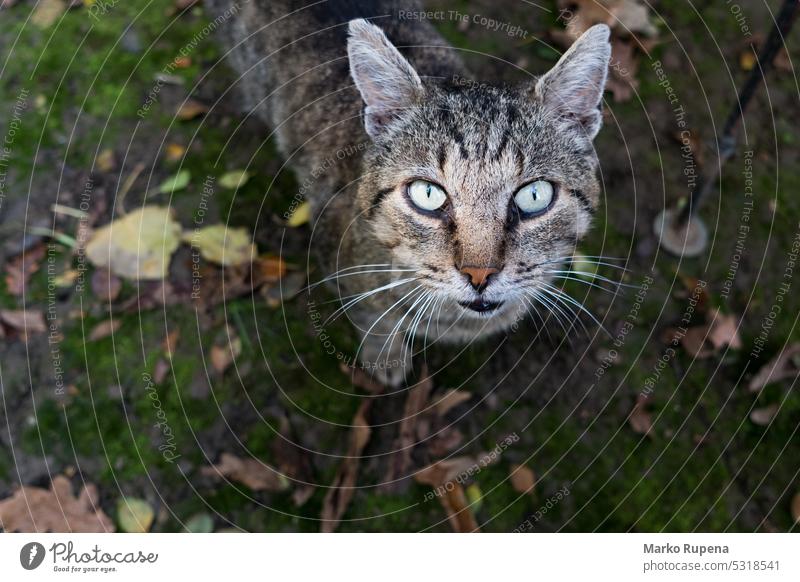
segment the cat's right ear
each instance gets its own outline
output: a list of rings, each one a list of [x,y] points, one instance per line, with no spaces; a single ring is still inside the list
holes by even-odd
[[[602,116],[599,108],[606,82],[611,54],[611,46],[609,42],[610,31],[607,25],[599,24],[588,29],[562,56],[556,65],[535,83],[534,93],[550,112],[556,116],[577,121],[591,138],[595,137],[602,125]]]
[[[364,117],[366,131],[371,137],[375,138],[406,109],[413,106],[423,96],[423,85],[416,71],[389,40],[381,29],[363,19],[356,19],[349,23],[348,53],[351,75],[365,103]]]

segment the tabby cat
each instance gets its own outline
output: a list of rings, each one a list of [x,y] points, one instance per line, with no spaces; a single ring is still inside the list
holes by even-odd
[[[601,127],[601,103],[610,57],[609,29],[599,24],[583,34],[548,73],[515,87],[497,87],[472,81],[459,55],[420,14],[416,2],[344,0],[206,0],[230,51],[225,56],[240,76],[237,81],[248,108],[271,125],[281,151],[298,176],[302,194],[312,205],[312,248],[341,300],[335,316],[345,314],[360,331],[359,359],[389,386],[403,382],[414,347],[437,341],[467,342],[508,329],[538,305],[553,310],[566,301],[554,281],[573,253],[577,241],[588,231],[599,200],[598,162],[592,141]]]

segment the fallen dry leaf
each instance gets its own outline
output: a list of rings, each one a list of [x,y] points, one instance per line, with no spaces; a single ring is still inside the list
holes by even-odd
[[[96,341],[107,337],[113,334],[121,327],[122,321],[119,317],[115,319],[103,321],[95,326],[90,332],[88,337],[89,341]]]
[[[252,458],[242,459],[230,453],[222,453],[219,463],[210,467],[204,467],[201,473],[214,477],[225,477],[242,484],[254,491],[268,491],[277,492],[287,490],[290,486],[288,479],[266,463]]]
[[[524,465],[512,465],[511,468],[510,477],[511,485],[516,492],[524,494],[532,493],[536,484],[536,478],[534,473],[531,469]]]
[[[758,372],[751,380],[748,386],[749,392],[759,392],[768,384],[780,381],[789,378],[794,378],[800,375],[800,344],[792,344],[784,349],[761,368]]]
[[[764,407],[752,410],[750,414],[750,420],[757,426],[768,426],[776,416],[780,408],[779,404],[772,404]]]
[[[145,206],[122,217],[95,231],[86,247],[86,256],[96,267],[107,267],[115,274],[124,278],[144,280],[164,279],[167,274],[171,257],[180,244],[181,227],[173,218],[169,208],[156,206]]]
[[[236,266],[248,264],[257,256],[257,249],[252,240],[250,233],[244,228],[232,228],[222,223],[191,231],[186,231],[183,235],[183,241],[198,249],[203,258],[215,264],[226,266]]]
[[[31,23],[39,28],[44,29],[51,27],[66,10],[67,6],[63,0],[39,0],[35,7],[32,15],[30,19]]]
[[[5,270],[6,274],[5,279],[7,291],[13,295],[19,296],[23,295],[24,288],[32,275],[40,269],[40,263],[45,255],[45,244],[39,244],[9,261],[5,266]]]
[[[49,490],[24,486],[15,491],[11,497],[0,501],[0,527],[7,532],[42,533],[47,532],[70,533],[114,532],[114,526],[109,517],[99,508],[97,492],[94,485],[88,484],[82,489],[78,497],[74,497],[69,479],[61,475],[54,477]]]
[[[222,374],[230,365],[235,359],[241,355],[242,347],[241,339],[233,332],[229,332],[230,335],[227,342],[223,345],[213,345],[210,352],[210,358],[212,366],[216,372]]]
[[[249,181],[251,174],[244,170],[235,170],[226,173],[219,178],[219,185],[228,189],[237,189],[242,187]]]
[[[252,271],[252,276],[253,288],[258,288],[265,284],[270,284],[279,282],[287,274],[287,264],[279,257],[268,255],[263,255],[253,260]]]
[[[37,310],[12,310],[0,309],[0,322],[12,330],[18,333],[23,341],[27,341],[28,335],[39,333],[44,333],[47,329],[47,327],[43,313]]]
[[[423,364],[419,380],[408,392],[398,432],[398,436],[394,442],[392,449],[394,453],[389,457],[388,468],[383,481],[389,489],[394,485],[396,480],[405,476],[410,465],[413,448],[416,443],[417,425],[423,412],[428,406],[429,398],[433,388],[433,382],[428,372],[427,366]]]
[[[117,299],[122,289],[122,281],[108,270],[101,268],[94,271],[91,278],[91,287],[94,294],[101,300],[111,303]]]
[[[469,533],[479,531],[479,527],[471,510],[469,502],[463,488],[456,478],[477,466],[477,461],[470,457],[458,457],[439,461],[416,473],[415,480],[422,484],[429,485],[439,492],[437,496],[448,516],[448,520],[453,530],[458,533]]]
[[[299,205],[291,214],[287,221],[287,226],[294,228],[301,226],[309,222],[311,214],[311,210],[310,203],[306,201]]]
[[[635,433],[645,435],[652,436],[652,418],[650,413],[647,409],[648,398],[644,394],[639,394],[632,410],[628,418],[629,424]]]
[[[321,513],[322,525],[320,530],[324,533],[329,533],[335,531],[352,499],[357,481],[360,458],[363,451],[370,439],[371,429],[367,420],[367,415],[373,399],[366,399],[359,407],[353,419],[348,450],[345,457],[342,461],[333,482],[325,496]]]
[[[152,376],[153,382],[156,384],[162,384],[164,380],[165,380],[170,369],[170,365],[168,361],[164,359],[159,359],[155,364]]]
[[[165,336],[161,344],[161,348],[167,358],[171,359],[179,340],[180,336],[180,329],[174,329]]]
[[[711,320],[711,325],[708,338],[710,342],[716,350],[728,347],[735,350],[741,349],[742,343],[738,331],[739,322],[736,316],[729,314],[723,314],[719,310],[713,309],[708,312],[707,318]]]
[[[124,533],[145,533],[149,531],[153,523],[155,515],[152,507],[146,501],[139,499],[130,497],[121,499],[117,503],[117,516],[120,527]]]
[[[182,159],[186,152],[186,148],[179,144],[175,143],[171,143],[167,145],[165,152],[165,157],[168,162],[176,162]]]
[[[443,416],[453,408],[464,402],[468,401],[473,395],[469,392],[453,389],[448,389],[442,397],[435,402],[435,410],[437,415]]]
[[[116,165],[116,161],[114,151],[111,149],[103,149],[98,155],[95,161],[95,164],[100,172],[107,173],[115,169]]]
[[[189,99],[181,104],[176,113],[177,118],[184,121],[192,120],[206,114],[209,110],[208,106],[193,99]]]

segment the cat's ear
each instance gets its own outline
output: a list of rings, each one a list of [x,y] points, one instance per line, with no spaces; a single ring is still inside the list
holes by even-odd
[[[411,65],[388,39],[382,30],[363,19],[356,19],[349,23],[348,53],[351,74],[366,106],[364,112],[366,130],[371,137],[377,137],[386,126],[406,109],[414,105],[423,94],[423,85],[417,73]]]
[[[573,119],[580,123],[591,138],[595,137],[602,124],[602,117],[599,108],[606,82],[611,54],[611,46],[609,42],[610,31],[607,25],[599,24],[587,30],[562,56],[558,63],[535,83],[535,94],[553,114]]]

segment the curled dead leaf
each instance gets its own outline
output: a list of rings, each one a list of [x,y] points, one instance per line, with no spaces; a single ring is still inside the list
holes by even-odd
[[[277,492],[287,490],[290,486],[289,480],[268,464],[254,458],[242,459],[229,453],[222,453],[219,463],[210,467],[203,467],[202,474],[214,477],[225,477],[242,484],[254,491],[268,491]]]
[[[103,321],[95,326],[90,332],[88,337],[89,341],[96,341],[107,337],[113,334],[121,327],[122,321],[119,317],[115,319]]]
[[[15,491],[11,497],[0,501],[0,527],[7,532],[42,533],[46,532],[73,533],[114,532],[113,521],[99,508],[97,491],[93,484],[85,484],[78,497],[74,497],[69,479],[61,475],[54,478],[49,490],[35,487],[24,486]]]
[[[536,478],[534,472],[528,467],[524,465],[511,465],[510,481],[513,488],[516,492],[524,494],[533,493],[536,483]]]
[[[443,416],[453,408],[464,402],[468,401],[473,395],[469,392],[453,389],[451,389],[446,391],[442,397],[435,402],[435,410],[437,415]]]
[[[209,111],[208,106],[193,99],[189,99],[181,104],[176,113],[176,117],[181,120],[186,121],[192,120],[204,115]]]
[[[333,532],[338,526],[353,497],[357,480],[361,455],[370,438],[371,430],[367,419],[367,415],[373,399],[368,399],[360,405],[353,419],[348,450],[346,456],[342,461],[332,484],[324,498],[321,516],[322,523],[321,532],[326,533]]]
[[[776,416],[780,408],[779,404],[770,404],[770,405],[752,410],[750,414],[750,420],[757,426],[768,426]]]
[[[650,413],[647,409],[648,399],[644,394],[639,394],[632,410],[628,418],[629,424],[635,433],[650,436],[652,436],[652,417]]]
[[[759,392],[768,384],[780,381],[789,378],[794,378],[800,375],[800,343],[787,346],[776,356],[763,366],[751,380],[748,386],[749,392]]]

